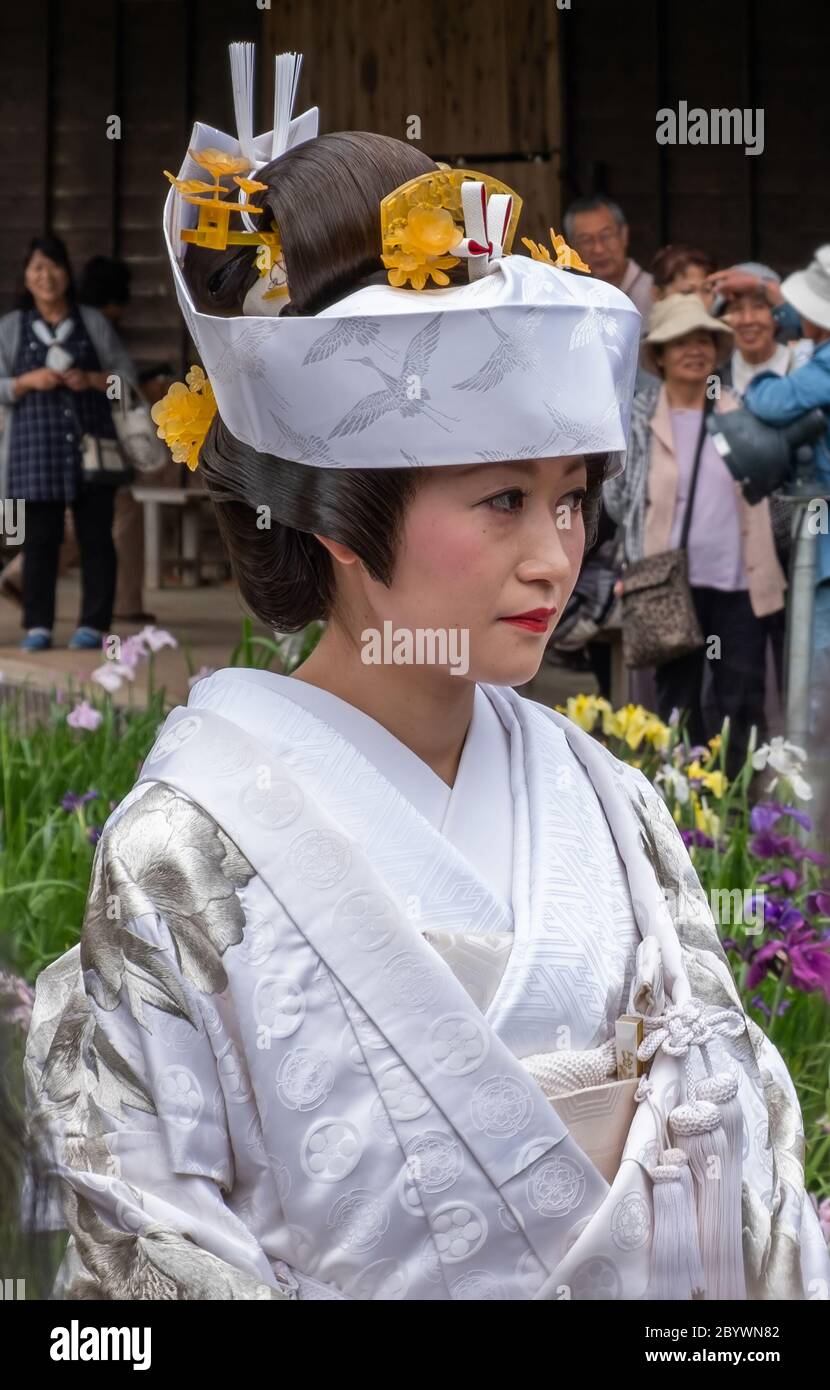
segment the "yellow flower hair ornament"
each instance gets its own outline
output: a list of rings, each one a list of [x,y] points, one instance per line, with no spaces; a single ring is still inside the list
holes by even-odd
[[[546,262],[560,269],[570,269],[591,274],[590,268],[581,258],[566,242],[562,235],[557,235],[551,226],[549,233],[553,249],[556,254],[556,259],[552,258],[550,253],[546,247],[527,238],[522,238],[522,244],[528,248],[531,256],[534,260]]]
[[[150,414],[157,427],[157,435],[167,443],[175,463],[186,463],[191,472],[198,467],[199,453],[217,408],[213,389],[202,368],[194,365],[186,375],[185,383],[177,382],[170,387],[163,399],[154,404]]]
[[[405,223],[389,233],[387,240],[388,249],[381,259],[388,272],[389,283],[395,287],[404,287],[409,281],[414,289],[423,289],[430,277],[440,287],[450,283],[445,271],[459,263],[458,258],[448,253],[463,240],[463,228],[456,225],[447,208],[416,206],[410,208]]]
[[[408,181],[381,201],[382,264],[386,267],[388,283],[397,288],[409,286],[418,291],[428,288],[430,280],[441,288],[451,284],[447,271],[466,259],[470,281],[491,272],[502,255],[508,254],[516,229],[522,201],[515,192],[493,177],[470,169],[441,167]]]

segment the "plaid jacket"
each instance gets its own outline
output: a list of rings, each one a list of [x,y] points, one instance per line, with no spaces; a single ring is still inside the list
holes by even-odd
[[[4,404],[5,425],[0,442],[0,497],[24,498],[28,501],[71,501],[76,493],[80,475],[79,433],[89,432],[101,437],[116,437],[110,404],[105,394],[94,390],[73,393],[66,387],[47,392],[30,392],[16,401],[12,391],[12,378],[44,365],[47,348],[31,330],[35,311],[16,311],[0,319],[0,402]],[[94,308],[80,307],[74,310],[74,326],[63,346],[72,353],[76,365],[85,370],[106,370],[135,384],[137,374],[110,322]]]

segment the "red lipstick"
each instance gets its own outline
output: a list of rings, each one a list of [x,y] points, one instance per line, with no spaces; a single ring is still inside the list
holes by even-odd
[[[521,614],[505,617],[500,620],[539,634],[546,633],[551,618],[557,611],[556,607],[551,608],[538,608]]]

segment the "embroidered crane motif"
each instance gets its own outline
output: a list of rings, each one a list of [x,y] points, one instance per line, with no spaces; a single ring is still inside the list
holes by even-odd
[[[532,339],[542,324],[543,314],[542,309],[534,308],[527,312],[512,333],[499,328],[488,310],[483,309],[479,311],[489,324],[499,339],[499,343],[482,367],[475,373],[460,382],[453,384],[453,389],[462,390],[488,391],[497,387],[506,375],[516,370],[527,371],[538,371],[541,363],[540,349],[531,347]]]
[[[272,338],[273,326],[268,320],[264,322],[249,322],[238,336],[230,341],[213,364],[205,363],[209,377],[225,385],[234,385],[240,377],[251,378],[262,381],[268,377],[268,365],[259,349]],[[272,389],[271,396],[283,408],[289,403]],[[205,336],[200,332],[203,342]]]
[[[607,434],[608,427],[619,421],[619,406],[616,401],[607,407],[600,417],[587,423],[573,419],[562,411],[546,402],[544,404],[562,440],[573,440],[573,446],[578,446],[579,451],[590,452],[608,449]]]
[[[510,451],[479,451],[476,456],[486,462],[497,462],[523,458],[533,458],[550,457],[545,452],[553,439],[562,434],[562,427],[559,419],[554,417],[554,413],[548,403],[542,402],[552,421],[552,427],[541,442],[518,446],[514,446]]]
[[[423,382],[432,355],[437,345],[442,315],[437,314],[413,338],[407,350],[400,376],[396,377],[386,372],[368,357],[347,359],[368,366],[381,377],[385,384],[383,389],[367,395],[356,403],[330,432],[328,438],[361,432],[391,411],[398,410],[405,418],[424,415],[448,433],[450,428],[437,418],[458,420],[428,406],[430,395]]]
[[[573,351],[585,346],[603,334],[610,339],[617,338],[619,331],[618,325],[612,314],[608,313],[600,303],[589,307],[574,327],[569,341],[568,350]],[[601,300],[602,292],[590,286],[589,298]],[[608,349],[619,353],[618,347]]]
[[[273,412],[269,412],[283,439],[288,440],[292,448],[294,461],[305,463],[334,466],[335,461],[324,439],[314,435],[304,435],[294,430]],[[267,452],[273,451],[270,447]]]
[[[344,347],[350,346],[354,340],[362,347],[373,346],[390,358],[398,355],[378,340],[381,325],[376,321],[358,318],[342,320],[316,340],[303,358],[302,366],[325,360]]]

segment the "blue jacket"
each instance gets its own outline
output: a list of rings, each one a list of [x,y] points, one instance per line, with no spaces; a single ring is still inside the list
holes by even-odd
[[[806,364],[784,378],[770,372],[762,373],[751,381],[744,398],[744,403],[758,418],[769,424],[782,426],[790,423],[814,408],[823,408],[827,422],[825,433],[816,443],[813,456],[816,475],[830,493],[830,339],[820,345]],[[830,534],[819,534],[816,583],[830,581]]]

